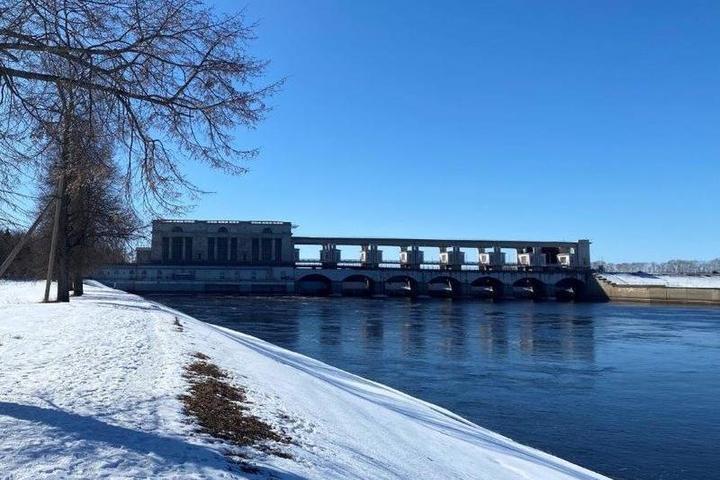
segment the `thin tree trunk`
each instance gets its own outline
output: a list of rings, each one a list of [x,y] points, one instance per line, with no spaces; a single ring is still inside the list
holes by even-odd
[[[75,270],[73,277],[73,296],[81,296],[84,294],[83,279],[83,275],[79,270]]]

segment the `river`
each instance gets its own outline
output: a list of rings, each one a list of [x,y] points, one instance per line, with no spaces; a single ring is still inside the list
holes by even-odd
[[[524,443],[617,479],[678,480],[720,479],[720,308],[603,303],[508,302],[496,303],[479,301],[343,298],[153,295],[149,297],[202,320],[241,331],[448,408],[478,424]]]

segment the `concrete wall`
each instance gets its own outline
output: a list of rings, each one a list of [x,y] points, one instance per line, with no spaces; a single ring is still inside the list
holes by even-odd
[[[720,289],[710,288],[685,288],[658,286],[618,286],[593,276],[589,286],[591,295],[598,300],[651,302],[668,303],[701,304],[720,304]]]
[[[334,269],[261,266],[207,266],[185,265],[110,265],[99,269],[94,278],[112,287],[135,292],[212,292],[263,293],[294,293],[298,287],[300,280],[312,276],[311,284],[328,285],[331,293],[345,294],[352,290],[362,291],[364,287],[367,294],[386,295],[386,284],[390,279],[407,278],[412,279],[415,295],[425,295],[437,293],[438,287],[442,288],[444,280],[452,283],[452,296],[478,296],[483,293],[482,284],[476,281],[491,279],[499,287],[493,295],[508,298],[514,297],[517,291],[512,284],[524,279],[540,282],[544,287],[544,296],[555,297],[555,285],[560,281],[572,279],[587,283],[589,271],[563,270],[541,272],[509,271],[484,272],[476,270],[455,271],[420,269],[364,269],[344,268]]]
[[[220,292],[252,294],[292,294],[298,289],[298,280],[311,275],[320,279],[316,286],[322,286],[324,278],[329,289],[327,293],[342,294],[363,293],[365,278],[369,279],[366,293],[377,294],[389,294],[388,280],[401,277],[412,279],[418,295],[433,294],[432,281],[442,277],[452,279],[454,295],[479,297],[483,292],[481,279],[490,278],[499,283],[503,298],[513,298],[518,292],[512,285],[522,279],[531,279],[541,282],[545,287],[547,297],[551,298],[556,296],[555,284],[568,279],[581,280],[586,286],[583,299],[601,301],[629,301],[720,305],[720,289],[706,288],[669,288],[662,286],[618,286],[598,278],[588,271],[577,270],[540,272],[502,271],[483,272],[475,270],[451,271],[424,269],[358,269],[344,268],[334,269],[255,266],[116,265],[104,267],[97,272],[95,278],[113,287],[136,292]]]
[[[140,293],[167,292],[189,293],[220,292],[252,294],[277,293],[294,293],[294,276],[292,267],[252,267],[153,265],[109,265],[95,272],[94,278],[109,286],[127,291]]]

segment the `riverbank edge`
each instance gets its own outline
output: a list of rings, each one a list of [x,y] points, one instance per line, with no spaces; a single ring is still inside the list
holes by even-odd
[[[55,328],[62,328],[67,339],[75,339],[74,325],[80,319],[60,312],[93,313],[92,319],[114,311],[122,319],[130,315],[135,320],[150,314],[148,328],[156,333],[175,332],[168,334],[177,340],[191,334],[191,344],[201,343],[218,354],[222,365],[248,381],[255,393],[282,403],[284,399],[304,413],[305,424],[313,426],[298,447],[310,441],[314,430],[324,431],[309,451],[303,447],[306,468],[310,459],[322,461],[320,468],[336,473],[360,468],[369,475],[355,478],[421,478],[400,474],[411,470],[426,472],[433,468],[449,467],[449,478],[480,478],[505,479],[526,478],[547,479],[597,479],[606,477],[536,449],[519,444],[501,435],[478,426],[442,408],[382,385],[244,334],[208,324],[158,303],[89,281],[86,295],[68,304],[41,304],[27,292],[8,292],[16,298],[0,303],[4,313],[5,327],[24,324],[28,335],[7,337],[17,341],[30,342],[34,339],[29,333],[38,329],[30,325],[39,322],[52,337]],[[354,465],[357,454],[369,447],[374,453],[370,464]],[[57,391],[70,396],[79,404],[86,402],[88,397],[73,395],[72,391],[65,387]],[[74,462],[97,462],[102,460],[73,455]],[[301,478],[346,478],[341,475],[309,475]],[[318,411],[315,402],[320,398],[333,399]],[[183,319],[184,333],[177,334],[176,317]],[[137,348],[154,348],[153,345],[138,346],[135,338],[125,338]],[[486,471],[482,477],[466,476],[472,471]],[[28,392],[22,392],[18,399],[7,397],[8,402],[28,397]],[[102,376],[103,371],[85,371]],[[371,428],[357,429],[355,423]],[[195,348],[185,345],[182,349],[190,351]],[[303,420],[303,415],[296,415],[294,420]],[[248,371],[248,362],[255,367]],[[383,444],[383,449],[371,448]],[[416,438],[425,438],[418,444]],[[62,456],[64,451],[54,451]]]

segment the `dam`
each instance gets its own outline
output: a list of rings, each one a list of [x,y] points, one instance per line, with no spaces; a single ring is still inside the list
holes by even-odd
[[[138,293],[166,292],[203,293],[338,295],[367,296],[420,296],[554,299],[562,300],[587,299],[593,296],[589,240],[565,241],[542,241],[356,237],[294,236],[291,222],[222,220],[161,220],[153,220],[151,246],[137,248],[135,263],[107,265],[97,271],[95,278],[111,286]],[[301,250],[317,246],[317,258],[301,258]],[[359,258],[344,258],[344,247],[359,251]],[[387,258],[383,249],[398,252],[395,258]],[[466,259],[471,253],[477,260]]]

